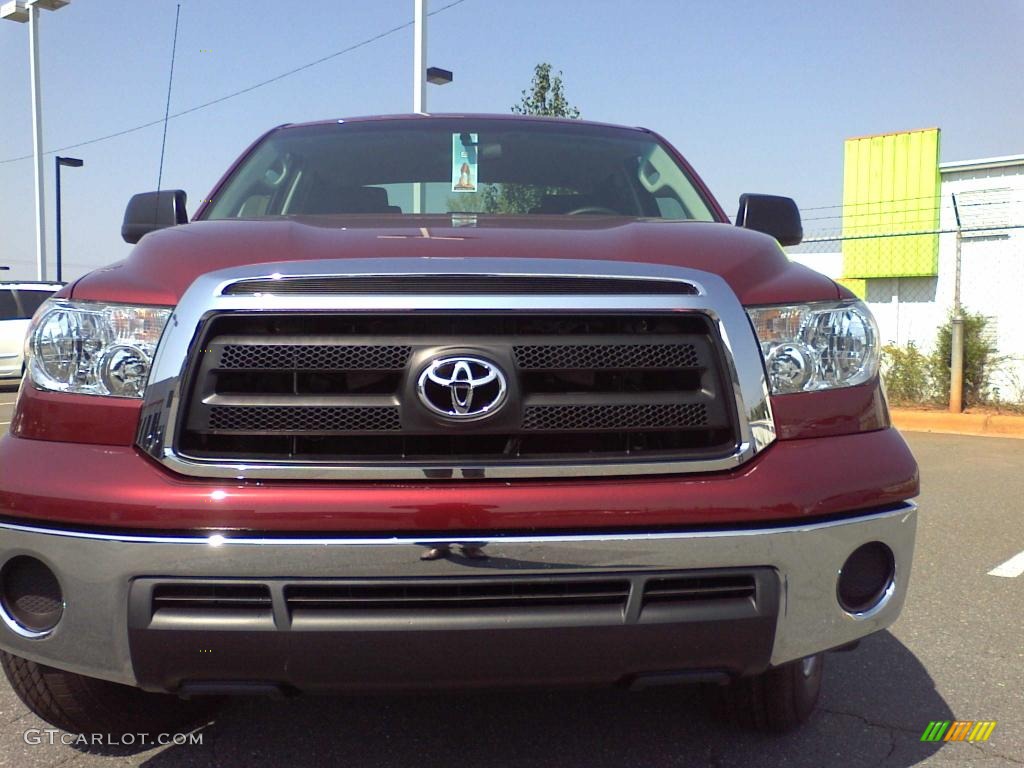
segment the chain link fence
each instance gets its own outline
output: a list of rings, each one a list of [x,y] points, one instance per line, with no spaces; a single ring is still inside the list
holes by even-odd
[[[803,209],[805,238],[802,244],[788,249],[791,259],[837,279],[869,304],[878,322],[884,347],[883,369],[890,400],[899,405],[934,405],[993,406],[1024,410],[1024,162],[1012,186],[969,188],[936,197]],[[958,338],[962,334],[963,366],[957,366]],[[958,385],[957,368],[962,369],[962,385]]]

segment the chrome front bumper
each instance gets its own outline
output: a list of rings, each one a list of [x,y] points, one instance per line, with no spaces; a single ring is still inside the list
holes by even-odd
[[[0,522],[0,565],[17,554],[38,557],[54,570],[63,588],[66,605],[62,620],[50,634],[41,638],[24,637],[0,622],[0,648],[11,653],[69,671],[128,684],[137,684],[129,644],[129,592],[133,580],[141,577],[265,579],[285,576],[291,578],[427,578],[511,574],[598,573],[769,566],[777,571],[782,591],[770,662],[775,665],[848,643],[893,624],[900,613],[906,594],[915,540],[916,506],[908,502],[895,509],[821,523],[739,530],[691,532],[505,536],[465,539],[465,543],[484,547],[487,560],[463,558],[421,559],[426,545],[459,543],[460,539],[213,537],[105,534],[41,528]],[[841,610],[836,597],[837,572],[854,548],[871,541],[882,541],[895,553],[896,585],[875,610],[856,617]]]

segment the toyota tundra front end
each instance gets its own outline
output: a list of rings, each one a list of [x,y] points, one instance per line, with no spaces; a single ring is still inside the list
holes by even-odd
[[[205,694],[381,691],[463,686],[702,683],[722,711],[744,723],[782,730],[806,720],[818,698],[825,651],[847,647],[895,622],[905,599],[914,545],[917,465],[889,420],[878,371],[879,334],[868,309],[843,287],[788,260],[780,246],[800,239],[799,213],[787,198],[745,195],[734,227],[682,157],[651,131],[575,121],[488,117],[401,116],[282,126],[259,139],[227,173],[188,224],[181,191],[136,196],[122,234],[137,245],[128,259],[66,286],[35,315],[26,344],[28,367],[9,432],[0,439],[0,647],[7,677],[28,706],[51,723],[76,732],[121,731],[184,722],[204,711]]]

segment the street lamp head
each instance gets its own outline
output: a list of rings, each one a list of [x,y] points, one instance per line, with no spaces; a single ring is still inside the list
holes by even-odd
[[[84,163],[83,159],[57,156],[56,159],[59,165],[67,167],[82,167]]]
[[[0,5],[0,19],[4,19],[17,22],[24,23],[28,21],[30,16],[29,12],[22,0],[11,0]]]
[[[453,73],[451,71],[437,67],[428,67],[426,71],[426,77],[427,81],[433,84],[440,85],[451,83],[453,79]]]
[[[70,0],[27,0],[27,5],[31,7],[36,7],[42,9],[53,11],[58,10],[66,6],[70,3]]]

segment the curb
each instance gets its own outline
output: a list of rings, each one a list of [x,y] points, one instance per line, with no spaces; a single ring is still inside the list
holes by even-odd
[[[892,423],[898,430],[996,437],[1006,437],[1024,439],[1024,416],[998,414],[968,413],[956,414],[939,411],[916,410],[895,408],[890,411]]]

